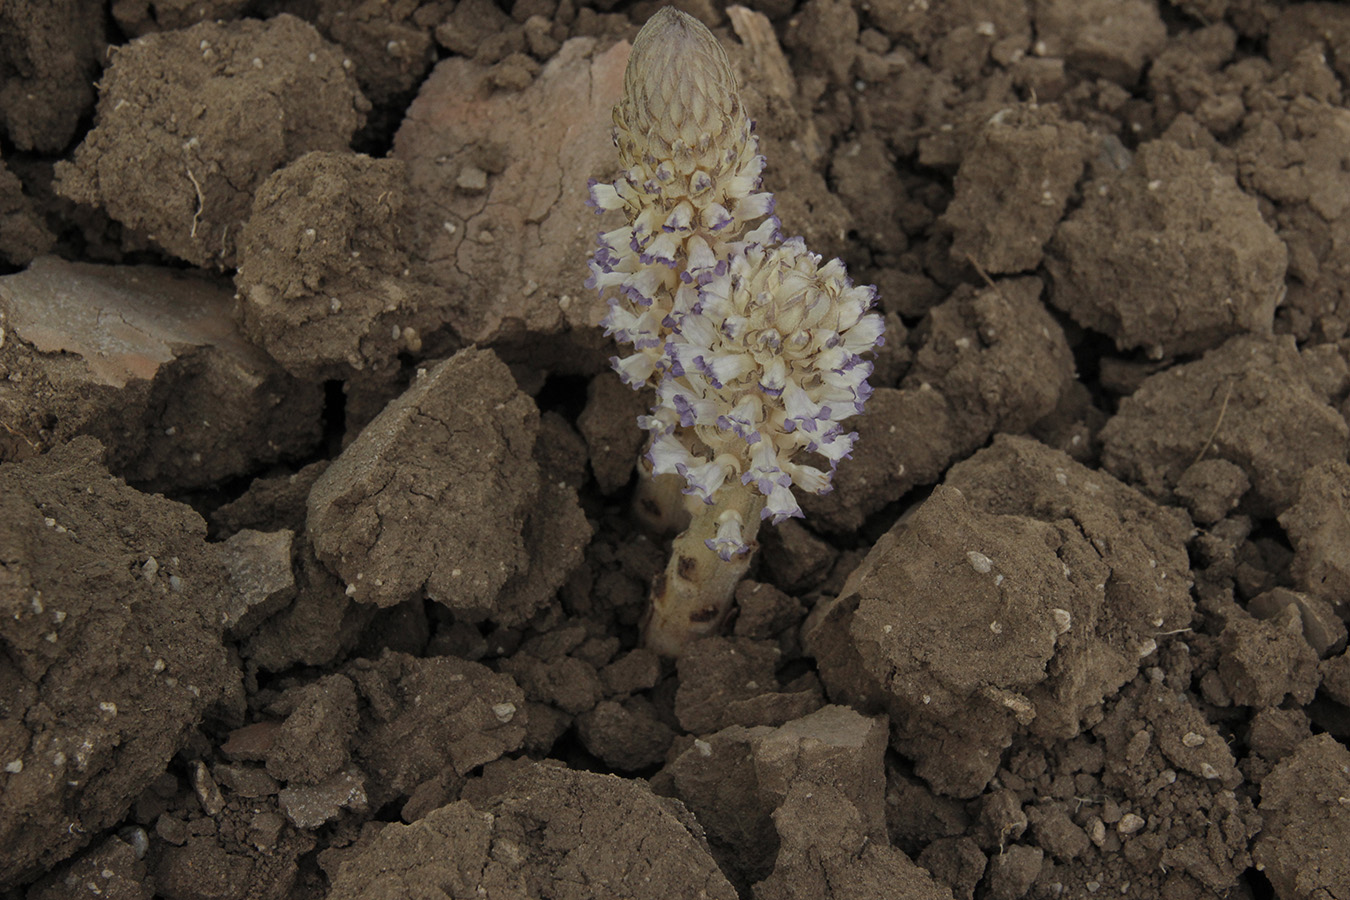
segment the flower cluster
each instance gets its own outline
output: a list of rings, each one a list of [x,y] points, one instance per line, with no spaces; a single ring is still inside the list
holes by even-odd
[[[875,288],[853,285],[838,259],[825,263],[798,238],[784,239],[772,214],[773,196],[760,190],[764,162],[721,44],[693,18],[667,7],[656,14],[636,40],[625,79],[625,99],[615,108],[615,140],[624,169],[614,183],[591,183],[591,200],[597,211],[624,210],[629,224],[600,235],[588,283],[607,296],[609,309],[602,325],[633,352],[611,361],[623,380],[634,388],[655,384],[657,405],[638,422],[651,436],[647,457],[655,474],[679,473],[686,481],[685,491],[710,503],[729,480],[752,486],[765,498],[761,516],[777,522],[802,514],[791,489],[826,493],[839,460],[849,457],[855,438],[840,422],[863,411],[872,365],[861,357],[882,343],[883,319],[873,311]],[[722,513],[709,547],[726,560],[748,551],[737,515]],[[824,459],[820,466],[807,463],[811,453]]]

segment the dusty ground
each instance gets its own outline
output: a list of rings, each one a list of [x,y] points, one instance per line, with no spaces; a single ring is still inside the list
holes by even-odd
[[[855,457],[803,519],[768,531],[729,634],[700,642],[676,665],[634,646],[649,580],[664,566],[663,536],[642,530],[631,504],[644,401],[608,372],[598,299],[581,287],[598,222],[584,204],[587,179],[613,174],[608,122],[632,36],[657,4],[516,0],[62,0],[0,7],[0,897],[198,900],[358,898],[1168,898],[1350,898],[1350,333],[1350,5],[1252,0],[818,0],[686,5],[720,34],[743,77],[785,228],[879,287],[890,328]]]

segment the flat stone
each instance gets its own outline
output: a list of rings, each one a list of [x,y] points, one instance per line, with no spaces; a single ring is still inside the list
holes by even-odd
[[[335,774],[317,784],[289,787],[281,791],[278,796],[280,807],[286,816],[296,828],[307,829],[316,828],[337,817],[344,808],[357,812],[364,811],[367,805],[364,778],[357,769],[349,769]]]

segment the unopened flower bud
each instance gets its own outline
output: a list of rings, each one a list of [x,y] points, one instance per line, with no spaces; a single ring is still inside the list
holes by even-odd
[[[641,162],[642,154],[651,151],[668,158],[686,154],[686,159],[696,159],[711,149],[714,153],[708,161],[715,162],[716,151],[728,151],[747,126],[732,67],[721,45],[697,19],[670,6],[658,10],[648,21],[635,40],[625,74],[625,96],[613,113],[619,133],[619,147],[624,164],[630,166]]]

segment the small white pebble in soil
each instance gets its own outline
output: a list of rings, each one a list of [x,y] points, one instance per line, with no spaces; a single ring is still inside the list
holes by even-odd
[[[694,742],[694,746],[702,757],[710,757],[712,754],[712,749],[711,744],[701,739],[696,739]]]
[[[1181,739],[1182,744],[1187,747],[1194,748],[1202,746],[1205,742],[1204,736],[1194,732],[1187,732]]]
[[[1141,658],[1149,656],[1157,649],[1157,645],[1156,641],[1150,638],[1141,643],[1138,649],[1138,656]]]
[[[99,703],[99,707],[100,711],[110,716],[116,716],[118,711],[116,704],[110,701],[104,701]]]
[[[11,774],[19,774],[23,769],[24,764],[22,759],[17,758],[7,763],[4,768],[5,772]]]
[[[1072,626],[1072,617],[1069,611],[1060,608],[1056,608],[1051,611],[1058,634],[1064,634],[1071,630]]]
[[[1208,780],[1213,780],[1219,778],[1219,772],[1215,769],[1213,765],[1207,762],[1202,762],[1200,766],[1200,770],[1203,777]]]
[[[131,847],[136,859],[142,859],[149,850],[149,839],[146,830],[138,826],[131,826],[119,830],[118,836]],[[108,877],[112,877],[110,872]]]
[[[997,621],[992,621],[989,626],[990,631],[995,634],[1001,634],[1003,631],[1003,627],[1001,623]]]
[[[152,665],[152,671],[157,674],[164,671],[166,667],[165,661],[161,658],[157,658]]]
[[[981,574],[987,574],[992,570],[993,564],[991,559],[980,551],[967,551],[967,557],[974,570]]]
[[[1142,817],[1134,813],[1126,813],[1120,820],[1117,826],[1119,833],[1123,835],[1128,835],[1136,833],[1143,828],[1145,821]]]
[[[492,710],[495,717],[503,724],[510,722],[516,713],[516,708],[515,704],[508,702],[503,702],[492,705]]]

